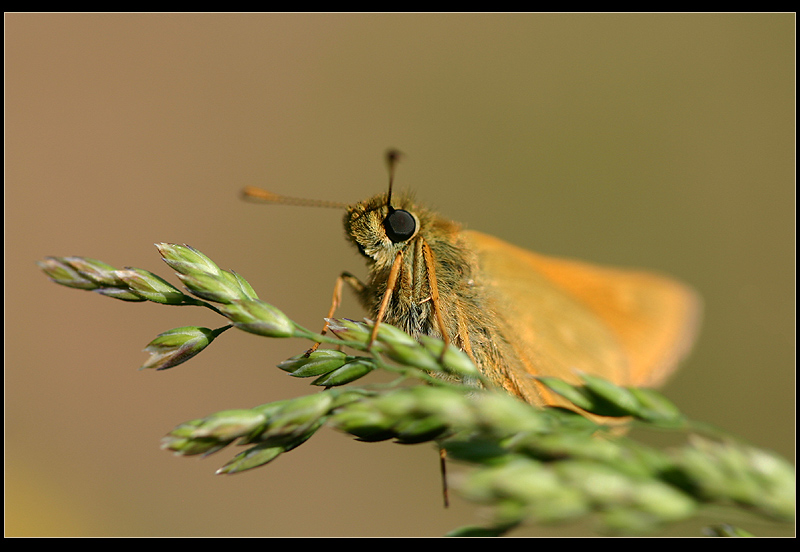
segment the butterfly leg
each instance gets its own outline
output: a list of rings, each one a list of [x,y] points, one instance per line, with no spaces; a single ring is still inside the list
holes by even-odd
[[[429,288],[437,324],[444,343],[440,359],[443,360],[450,341],[448,333],[444,323],[439,296],[437,280],[433,260],[433,256],[430,247],[426,241],[423,241],[423,254],[427,271]]]
[[[328,319],[332,318],[335,312],[338,308],[341,302],[342,288],[345,283],[349,285],[357,294],[361,294],[365,288],[365,285],[353,275],[347,272],[343,272],[337,279],[335,285],[331,305],[326,317],[325,323],[320,333],[322,335],[326,334],[329,326]],[[305,355],[307,356],[316,351],[320,344],[319,341],[306,351]]]
[[[376,339],[380,322],[382,321],[389,303],[391,296],[396,285],[402,263],[403,257],[402,251],[397,253],[390,270],[387,281],[386,290],[381,300],[373,327],[368,345],[369,350]]]

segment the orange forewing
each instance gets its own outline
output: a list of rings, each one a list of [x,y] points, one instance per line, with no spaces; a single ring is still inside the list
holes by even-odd
[[[688,351],[696,334],[700,312],[700,300],[692,290],[674,280],[647,272],[600,267],[587,263],[539,255],[480,232],[464,231],[462,237],[477,255],[481,278],[488,290],[494,313],[500,320],[503,333],[514,354],[505,374],[528,402],[539,404],[557,404],[561,401],[537,382],[533,376],[553,376],[577,383],[579,372],[597,375],[621,385],[643,387],[660,385]]]

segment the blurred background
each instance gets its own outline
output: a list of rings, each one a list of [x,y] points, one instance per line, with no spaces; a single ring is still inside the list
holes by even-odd
[[[164,330],[183,325],[222,326],[222,319],[205,309],[126,303],[51,284],[34,263],[46,255],[81,255],[113,264],[146,268],[176,282],[152,243],[188,243],[249,280],[261,296],[310,329],[320,325],[339,271],[365,272],[363,260],[344,240],[339,211],[255,205],[242,202],[237,192],[248,183],[295,196],[354,202],[386,189],[383,151],[391,145],[406,153],[396,181],[447,217],[538,252],[608,264],[659,269],[694,285],[705,299],[705,319],[697,348],[663,391],[690,417],[721,427],[795,461],[795,15],[789,14],[386,14],[6,14],[5,357],[5,518],[7,536],[439,536],[459,526],[483,522],[481,509],[457,500],[447,511],[441,507],[437,453],[431,445],[363,444],[328,429],[267,467],[229,478],[213,475],[234,451],[200,459],[175,457],[159,448],[159,439],[179,423],[211,413],[310,393],[307,381],[289,377],[274,365],[306,348],[304,342],[260,339],[242,332],[228,332],[192,362],[165,372],[139,371],[147,342]],[[664,535],[698,536],[704,522],[729,521],[766,536],[795,531],[723,516],[671,527]],[[590,526],[522,530],[519,535],[592,535]],[[355,318],[365,314],[349,295],[339,314]]]

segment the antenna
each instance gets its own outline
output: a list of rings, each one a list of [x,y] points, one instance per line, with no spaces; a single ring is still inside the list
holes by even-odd
[[[386,153],[386,161],[389,172],[389,186],[387,198],[387,206],[390,212],[394,210],[391,204],[393,184],[396,166],[402,154],[399,150],[393,149],[389,149]]]
[[[345,208],[350,207],[348,203],[332,201],[299,198],[281,195],[253,186],[246,186],[242,191],[242,197],[245,199],[266,203],[315,207],[338,208]],[[392,191],[396,166],[402,154],[399,150],[393,149],[389,149],[386,153],[386,161],[389,173],[389,187],[387,199],[387,204],[390,212],[395,211],[391,206]]]
[[[291,205],[304,206],[334,208],[344,208],[349,207],[347,203],[331,201],[298,198],[280,195],[263,189],[251,186],[246,186],[242,191],[243,198],[267,203]]]

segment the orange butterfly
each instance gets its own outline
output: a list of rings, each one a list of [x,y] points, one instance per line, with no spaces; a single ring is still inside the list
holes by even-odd
[[[397,152],[387,154],[390,170],[389,191],[354,205],[289,198],[251,187],[244,189],[244,196],[269,202],[346,208],[344,224],[347,235],[367,261],[370,276],[365,284],[346,272],[339,277],[329,318],[338,304],[344,282],[352,287],[376,323],[390,323],[413,335],[437,335],[466,352],[488,379],[530,403],[540,405],[567,405],[538,382],[535,376],[552,376],[579,384],[578,372],[600,376],[622,386],[651,387],[662,383],[688,352],[697,334],[701,303],[694,290],[670,278],[647,272],[601,267],[577,261],[548,257],[522,249],[486,234],[462,229],[460,225],[414,203],[410,196],[392,197],[392,184]]]

